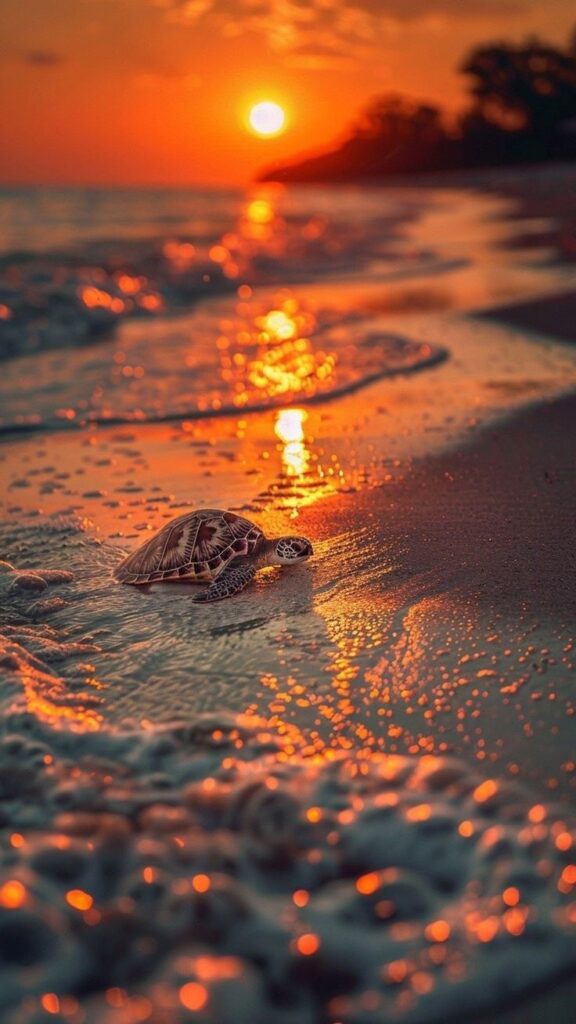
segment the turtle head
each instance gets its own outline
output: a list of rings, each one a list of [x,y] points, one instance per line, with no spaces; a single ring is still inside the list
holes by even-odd
[[[273,542],[273,561],[275,564],[288,565],[307,559],[313,554],[313,549],[309,540],[301,537],[288,536],[279,538]]]

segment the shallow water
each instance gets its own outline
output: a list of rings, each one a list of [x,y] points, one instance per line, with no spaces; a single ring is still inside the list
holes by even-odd
[[[351,192],[341,201],[315,201],[304,191],[295,202],[289,193],[267,189],[251,197],[229,194],[214,197],[196,193],[7,193],[0,242],[6,251],[0,266],[0,354],[12,357],[3,377],[1,426],[5,429],[96,422],[219,415],[344,392],[364,381],[431,364],[445,353],[389,332],[374,333],[361,315],[353,312],[344,320],[339,310],[297,299],[284,287],[291,280],[313,280],[340,272],[350,278],[362,272],[380,281],[443,267],[433,249],[418,249],[399,237],[396,227],[418,214],[424,199],[384,201],[376,194]],[[236,301],[204,303],[192,316],[175,316],[183,307],[221,292],[233,292]],[[29,253],[10,252],[19,228]],[[283,287],[254,297],[253,288],[276,282]],[[34,357],[34,376],[30,377],[30,357]]]
[[[312,689],[292,683],[289,694],[277,691],[268,721],[252,712],[238,718],[221,710],[232,705],[225,678],[210,715],[182,715],[180,724],[158,724],[177,710],[175,676],[163,673],[164,694],[148,704],[148,715],[121,730],[107,728],[107,695],[120,678],[129,685],[114,638],[115,606],[91,634],[77,628],[90,605],[92,579],[53,580],[41,590],[42,577],[16,574],[5,566],[1,578],[6,619],[1,656],[5,680],[0,748],[5,843],[0,890],[1,1003],[6,1021],[37,1020],[36,1011],[60,1014],[63,1021],[183,1020],[267,1022],[441,1021],[509,999],[571,965],[574,955],[574,884],[572,818],[561,805],[538,799],[513,781],[496,780],[445,756],[399,756],[378,751],[367,737],[332,720],[333,735],[342,741],[325,748],[313,729],[291,727],[290,701],[312,697]],[[381,645],[382,617],[363,614],[364,636],[332,635],[335,682],[341,701],[364,702],[366,690],[353,687],[353,662],[368,638]],[[299,593],[275,624],[286,632],[271,639],[286,659],[311,652],[297,626]],[[76,529],[62,525],[45,529],[44,537],[70,567],[82,541]],[[132,665],[148,647],[149,610],[128,654]],[[401,672],[397,685],[418,691],[423,682],[415,660],[414,678]],[[202,668],[189,665],[178,688],[202,683]],[[36,541],[33,531],[18,535],[19,549],[32,559]],[[266,624],[248,621],[246,606],[235,624],[237,635]],[[61,601],[68,601],[68,628],[59,629]],[[207,626],[213,639],[225,630],[222,622]],[[229,620],[227,636],[233,658],[234,628]],[[372,707],[386,706],[375,693],[370,693]],[[385,685],[397,686],[394,668]]]
[[[573,842],[571,817],[573,624],[555,608],[535,608],[505,583],[506,567],[470,548],[456,560],[443,520],[427,523],[422,538],[393,514],[421,459],[471,442],[494,421],[575,388],[576,357],[570,348],[473,319],[469,310],[569,286],[567,270],[534,253],[507,255],[502,245],[518,229],[503,219],[510,205],[479,194],[272,191],[205,198],[188,193],[94,195],[56,193],[9,197],[0,228],[10,305],[2,378],[2,542],[1,603],[1,776],[6,802],[0,908],[1,996],[9,1024],[44,1016],[69,1022],[193,1021],[276,1024],[436,1022],[501,1003],[562,972],[574,961]],[[170,518],[199,505],[239,508],[273,533],[308,532],[317,557],[292,573],[269,570],[235,601],[202,608],[191,604],[188,587],[127,588],[111,580],[122,549],[132,549]],[[489,597],[494,581],[481,565],[497,567],[502,604]],[[70,579],[45,580],[33,570],[66,570]]]

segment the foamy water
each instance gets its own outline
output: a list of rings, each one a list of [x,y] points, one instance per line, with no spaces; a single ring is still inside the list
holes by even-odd
[[[5,1021],[37,1021],[42,1010],[64,1021],[200,1020],[216,1024],[310,1022],[438,1022],[505,1001],[572,965],[576,950],[572,821],[561,807],[535,800],[520,785],[484,777],[448,757],[408,757],[352,751],[305,757],[254,717],[232,718],[222,711],[158,727],[146,719],[133,731],[104,729],[96,696],[58,675],[58,665],[91,657],[99,643],[80,644],[40,622],[52,610],[41,584],[62,589],[66,577],[19,574],[4,564],[1,579],[4,595],[12,593],[12,625],[5,628],[1,657],[6,680],[20,695],[5,693],[0,730],[4,845],[0,886],[0,1003]],[[43,596],[32,605],[33,628],[20,615],[35,590]]]
[[[363,272],[382,277],[412,274],[442,265],[433,250],[417,248],[400,239],[395,227],[418,213],[423,200],[383,201],[378,195],[350,192],[343,205],[326,197],[320,202],[304,192],[295,203],[291,195],[269,189],[249,199],[233,194],[158,192],[16,192],[5,194],[0,236],[0,354],[11,358],[3,379],[1,426],[6,429],[218,415],[342,393],[369,380],[432,364],[445,353],[394,334],[374,333],[360,316],[347,325],[331,307],[311,307],[294,299],[284,288],[254,299],[253,287]],[[218,293],[235,293],[236,303],[210,303],[191,316],[174,316],[181,310]],[[34,358],[34,376],[30,376],[30,358]]]
[[[101,192],[3,192],[0,219],[1,402],[6,482],[0,575],[0,746],[3,850],[0,883],[0,1013],[11,1024],[55,1018],[68,1024],[199,1021],[220,1024],[355,1024],[439,1022],[504,1003],[559,975],[574,963],[574,821],[563,803],[569,779],[573,624],[535,622],[528,612],[489,610],[484,617],[449,593],[466,579],[434,583],[425,554],[412,578],[404,580],[399,548],[370,517],[370,500],[338,514],[325,498],[346,500],[408,474],[408,461],[526,403],[562,393],[576,375],[571,352],[444,312],[563,285],[563,268],[493,265],[495,246],[508,236],[494,200],[459,197],[470,216],[458,222],[455,202],[426,193],[259,191],[248,196],[191,191]],[[241,599],[197,611],[182,588],[130,589],[112,582],[119,546],[133,548],[165,521],[195,504],[232,504],[279,533],[310,508],[316,560],[291,574],[266,573]],[[524,662],[545,676],[554,699],[527,739]],[[385,382],[365,403],[344,397],[376,380]],[[441,523],[429,526],[440,545]]]

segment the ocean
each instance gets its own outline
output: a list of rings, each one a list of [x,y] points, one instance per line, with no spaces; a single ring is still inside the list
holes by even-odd
[[[268,189],[251,193],[151,190],[4,190],[0,197],[0,358],[12,359],[1,397],[1,429],[215,415],[314,399],[360,385],[367,380],[434,362],[443,353],[394,335],[366,336],[356,314],[344,332],[341,315],[326,307],[311,309],[281,291],[292,283],[361,275],[380,280],[438,269],[442,260],[433,249],[416,249],[394,229],[420,213],[424,199],[408,194],[384,202],[380,193],[355,190],[331,195]],[[214,302],[191,322],[177,316],[204,300],[233,295],[238,299],[231,313]],[[26,359],[33,353],[42,388],[26,387]],[[252,299],[253,288],[277,288],[273,301]]]

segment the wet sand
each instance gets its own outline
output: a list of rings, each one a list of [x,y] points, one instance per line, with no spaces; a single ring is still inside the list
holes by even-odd
[[[501,322],[510,323],[514,326],[528,332],[543,335],[572,343],[576,342],[576,291],[565,294],[548,296],[523,303],[510,306],[503,306],[488,315]]]
[[[227,656],[236,659],[217,694],[204,730],[227,736],[223,706],[242,710],[244,729],[251,720],[284,745],[278,768],[322,764],[346,755],[378,772],[396,751],[432,768],[452,780],[449,755],[478,772],[462,791],[475,786],[477,813],[488,814],[483,827],[492,831],[508,820],[504,860],[495,859],[488,893],[522,891],[521,911],[531,906],[526,885],[531,863],[521,844],[514,850],[510,822],[524,805],[529,833],[549,823],[552,836],[569,836],[569,820],[563,810],[573,791],[574,552],[571,542],[576,485],[572,445],[576,415],[576,399],[572,396],[531,408],[510,421],[485,428],[463,447],[400,467],[385,482],[351,494],[334,493],[298,511],[298,530],[312,537],[320,553],[314,562],[291,574],[266,576],[236,601],[204,609],[191,608],[185,588],[111,589],[109,570],[117,560],[116,548],[54,522],[50,550],[43,559],[32,518],[24,532],[14,532],[9,553],[20,566],[44,564],[71,568],[77,579],[11,600],[13,622],[7,636],[40,659],[40,669],[20,664],[14,678],[24,689],[24,704],[9,716],[13,729],[22,728],[24,708],[34,717],[33,743],[46,745],[59,776],[71,752],[43,728],[67,722],[84,733],[85,756],[103,758],[113,778],[117,754],[101,727],[123,709],[115,689],[127,684],[120,666],[146,657],[152,612],[164,623],[186,604],[188,665],[172,678],[159,671],[158,701],[150,700],[136,674],[128,685],[142,710],[143,737],[159,721],[178,715],[191,722],[189,704],[172,699],[178,689],[200,686],[204,669],[190,665],[190,653],[225,638],[215,666],[221,673]],[[461,1020],[457,1007],[514,1003],[516,988],[503,980],[509,954],[528,1005],[478,1019],[506,1024],[542,1019],[543,1013],[569,1024],[574,988],[565,982],[551,993],[533,994],[530,979],[540,988],[544,947],[564,974],[571,954],[537,932],[519,947],[500,942],[500,953],[471,961],[477,976],[467,996],[450,994],[438,976],[437,1002],[443,1020]],[[330,967],[311,967],[309,983],[327,985],[324,969],[333,977],[344,946],[360,941],[357,932],[327,941],[340,905],[311,879],[293,876],[287,886],[312,890],[319,908],[298,925],[321,935]],[[331,1020],[375,1021],[394,1011],[402,1021],[436,1019],[424,996],[416,1005],[400,985],[397,1004],[380,1010],[375,996],[333,996]],[[254,1020],[285,1020],[275,1006],[246,993],[252,983],[237,961],[227,960],[232,990]],[[366,819],[359,819],[354,841],[361,886],[385,854]],[[455,871],[459,855],[448,835],[439,854],[433,832],[413,837],[421,877],[426,859]],[[222,977],[207,962],[189,969],[227,1021],[229,1010],[219,994]],[[86,814],[99,816],[87,789],[71,815],[57,818],[64,835],[91,828]],[[33,819],[13,810],[12,827],[25,836],[29,864],[41,865]],[[436,805],[435,784],[414,794],[406,814],[417,823],[418,808],[432,806],[432,821],[443,820],[445,805]],[[177,812],[180,832],[189,843],[178,797],[170,790],[170,818],[146,818],[146,829],[171,831]],[[262,745],[244,742],[252,776],[268,778],[275,760],[262,764]],[[252,701],[234,692],[243,658],[255,649],[261,652],[248,666]],[[94,577],[104,573],[111,618],[95,615]],[[246,818],[250,843],[261,842],[266,814],[261,803]],[[468,827],[472,810],[467,796],[441,794],[451,801],[461,831]],[[195,744],[194,757],[208,758],[210,778],[225,779],[214,760],[227,754]],[[233,925],[223,953],[254,947],[257,932],[240,940]],[[86,1004],[92,1021],[124,1019],[94,999]],[[439,922],[459,920],[460,910],[446,903],[436,880]],[[310,794],[293,778],[311,816],[326,797]],[[383,956],[405,963],[404,931],[398,926],[398,944]],[[61,608],[39,608],[47,593],[69,602]],[[232,775],[225,792],[245,792],[246,779]],[[486,904],[474,910],[468,893],[467,915],[489,921]],[[425,959],[416,971],[414,984],[429,985]],[[291,513],[276,508],[269,521],[289,524]],[[99,891],[99,882],[79,879],[78,892]],[[76,992],[81,968],[69,966],[69,988]],[[157,848],[155,870],[173,873]],[[144,756],[122,741],[132,766]],[[224,854],[213,852],[199,864],[204,871]],[[110,798],[128,808],[130,788]],[[154,989],[134,990],[157,1007]],[[123,974],[113,973],[122,989],[135,992]],[[286,811],[270,807],[276,830]],[[164,976],[169,989],[183,980],[178,973]],[[129,888],[141,914],[146,897]],[[309,1020],[304,1000],[293,1021]],[[86,552],[96,555],[92,572],[85,571]],[[122,645],[114,635],[114,616],[124,632]],[[460,954],[447,942],[447,964]],[[267,868],[261,879],[268,884],[278,868]],[[272,651],[275,671],[261,671]],[[525,927],[508,913],[505,927]],[[268,966],[284,979],[287,966]],[[470,877],[483,877],[476,861]],[[512,787],[529,786],[529,798]],[[403,865],[413,860],[403,846]],[[142,922],[135,927],[153,941]],[[482,972],[502,962],[494,975]],[[402,784],[403,801],[412,793]]]
[[[303,511],[299,525],[313,536],[323,531],[335,536],[353,521],[365,524],[366,533],[355,553],[361,576],[346,583],[353,594],[372,581],[371,601],[394,610],[397,643],[389,635],[386,655],[374,673],[389,684],[391,705],[408,705],[411,721],[418,721],[421,732],[411,726],[414,745],[436,750],[446,748],[540,783],[541,787],[566,792],[574,785],[572,747],[574,705],[572,683],[576,596],[574,590],[575,557],[572,543],[576,489],[573,436],[576,419],[576,400],[572,397],[522,413],[514,422],[484,430],[482,437],[449,455],[417,462],[402,480],[395,480],[369,493]]]

